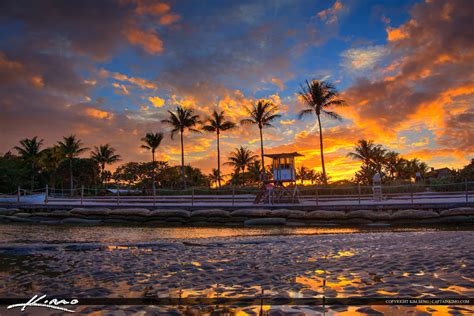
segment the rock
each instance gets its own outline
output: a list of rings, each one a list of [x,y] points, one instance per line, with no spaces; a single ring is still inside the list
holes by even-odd
[[[228,222],[230,221],[230,217],[219,217],[213,216],[215,217],[211,217],[207,218],[207,222],[212,223],[223,223]]]
[[[267,209],[240,209],[232,211],[231,215],[234,217],[235,216],[257,217],[271,216],[271,210]]]
[[[17,212],[19,213],[15,213],[15,216],[24,218],[32,216],[32,214],[31,213],[21,212]]]
[[[427,210],[405,209],[407,210],[402,210],[396,211],[392,214],[391,218],[394,219],[417,219],[434,218],[439,217],[439,214],[436,212],[428,210]]]
[[[150,219],[146,216],[124,215],[108,215],[108,216],[104,218],[112,219],[123,220],[129,222],[129,223],[138,222],[144,222]],[[91,218],[94,219],[104,219],[102,218]]]
[[[473,215],[474,215],[474,207],[462,207],[458,208],[455,208],[441,211],[440,215],[443,216],[466,215],[464,216]]]
[[[153,211],[147,216],[152,217],[174,217],[189,218],[192,214],[188,211],[180,209],[158,209]]]
[[[271,210],[271,216],[289,218],[303,218],[306,216],[306,212],[304,211],[297,210],[283,209],[279,209],[275,210]]]
[[[286,223],[286,219],[284,218],[259,218],[257,219],[250,219],[245,221],[244,224],[246,226],[254,226],[273,225],[285,225]]]
[[[60,224],[60,220],[44,220],[39,222],[41,223],[39,224],[45,224],[49,225]]]
[[[28,218],[13,216],[8,216],[8,220],[12,221],[13,222],[26,222],[30,223],[34,222],[34,221]]]
[[[307,226],[307,224],[303,222],[296,222],[290,221],[292,222],[286,222],[286,226],[293,227],[303,227]]]
[[[147,216],[151,213],[150,210],[143,208],[125,208],[121,209],[113,209],[109,211],[109,214],[112,215],[129,216],[127,215],[134,216]]]
[[[197,222],[192,222],[191,224],[192,226],[201,227],[215,226],[216,224],[215,222],[214,224],[207,221],[195,221]]]
[[[29,217],[27,217],[28,219],[33,221],[36,222],[49,221],[53,220],[53,221],[55,220],[47,217],[37,216],[35,214]]]
[[[0,208],[0,215],[11,215],[17,212],[19,212],[19,209],[15,208]]]
[[[377,210],[378,211],[372,210],[352,210],[347,213],[347,218],[361,218],[373,220],[387,220],[391,218],[390,213],[389,213],[385,211],[381,211]]]
[[[157,220],[153,220],[146,222],[147,225],[154,226],[165,226],[167,223],[165,221]]]
[[[454,223],[458,224],[465,223],[470,223],[474,222],[474,216],[466,216],[459,215],[455,216],[446,216],[435,219],[437,220],[436,223],[443,223],[449,224]]]
[[[345,212],[343,211],[335,211],[315,210],[317,211],[312,211],[306,214],[305,218],[310,219],[322,219],[329,220],[338,219],[342,219],[346,218]]]
[[[366,226],[371,227],[388,227],[392,225],[389,223],[368,223],[370,224],[366,224]]]
[[[219,209],[206,209],[202,210],[198,210],[191,212],[191,217],[199,216],[208,217],[230,217],[230,212],[225,210]]]
[[[70,209],[70,214],[75,214],[88,216],[89,215],[103,215],[101,216],[107,215],[110,211],[110,209],[106,208],[75,208],[71,210]]]
[[[179,222],[183,223],[188,220],[187,219],[182,217],[168,217],[164,219],[167,222]]]
[[[99,224],[103,221],[99,220],[97,220],[78,218],[67,218],[62,220],[61,219],[61,223],[68,224]]]
[[[107,223],[114,224],[124,224],[129,223],[131,222],[123,219],[119,219],[113,218],[115,219],[106,219],[102,222],[109,224]]]
[[[372,220],[363,218],[349,218],[351,219],[346,219],[342,221],[339,222],[343,224],[360,225],[364,225],[371,224],[372,222]]]
[[[10,216],[2,215],[0,215],[0,221],[3,222],[10,222]]]
[[[55,215],[49,212],[33,212],[35,213],[31,213],[31,216],[49,217],[52,215]]]

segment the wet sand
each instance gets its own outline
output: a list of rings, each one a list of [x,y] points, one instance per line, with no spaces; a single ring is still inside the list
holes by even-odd
[[[120,243],[114,242],[96,242],[76,243],[52,242],[46,245],[33,243],[0,244],[0,297],[28,297],[42,293],[57,297],[220,297],[253,296],[264,290],[266,295],[281,297],[381,297],[446,298],[474,296],[474,231],[414,231],[402,232],[277,236],[218,237],[171,239],[163,238],[155,241]],[[407,312],[411,315],[473,314],[474,310],[468,306],[374,306],[370,307],[330,307],[325,314],[350,315],[372,315],[380,312],[396,315]],[[86,313],[122,310],[128,315],[144,311],[150,314],[167,313],[171,314],[190,313],[190,307],[179,308],[170,306],[90,307],[80,306],[75,310]],[[323,312],[322,307],[286,306],[262,306],[265,313],[277,315],[283,313],[318,314]],[[259,313],[259,306],[230,309],[242,315]],[[214,307],[194,307],[192,314],[199,315]]]

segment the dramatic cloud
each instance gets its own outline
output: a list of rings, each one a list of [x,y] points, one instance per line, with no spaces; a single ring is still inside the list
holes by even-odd
[[[350,178],[359,165],[345,156],[359,138],[373,139],[409,157],[420,157],[437,166],[462,166],[473,152],[474,51],[472,21],[473,1],[430,1],[400,5],[404,21],[401,25],[389,25],[398,19],[383,4],[377,5],[378,16],[371,21],[372,5],[339,0],[328,3],[303,0],[298,7],[292,1],[260,2],[217,2],[212,5],[187,1],[122,0],[82,1],[48,0],[44,1],[4,0],[0,4],[0,152],[7,152],[22,138],[38,135],[50,145],[65,135],[76,133],[89,147],[107,142],[117,148],[125,161],[150,159],[149,153],[140,148],[140,138],[148,131],[168,133],[157,156],[175,163],[180,161],[180,146],[168,136],[169,128],[159,122],[178,105],[190,107],[205,120],[214,109],[225,111],[227,118],[237,123],[248,115],[245,109],[258,99],[270,100],[279,106],[282,119],[275,122],[275,128],[264,129],[265,144],[267,152],[300,151],[305,155],[299,162],[309,167],[320,169],[318,129],[314,120],[301,121],[296,116],[303,106],[296,95],[300,83],[313,78],[332,81],[341,90],[349,106],[337,110],[345,119],[341,122],[323,118],[325,152],[329,174],[335,179]],[[186,161],[209,171],[216,165],[214,134],[185,134]],[[229,152],[243,144],[256,152],[260,151],[258,127],[251,126],[222,133],[221,148],[224,162]],[[368,22],[360,27],[361,19]]]
[[[463,149],[468,153],[473,153],[472,145],[457,138],[465,139],[472,134],[473,125],[463,124],[466,133],[458,133],[449,128],[458,120],[465,122],[469,120],[473,102],[466,104],[463,100],[472,96],[474,85],[474,32],[472,32],[472,18],[471,14],[474,10],[474,3],[470,1],[437,1],[433,0],[415,5],[411,12],[411,19],[399,27],[388,29],[388,48],[392,56],[396,56],[391,65],[386,68],[378,79],[360,78],[346,92],[346,97],[354,107],[353,118],[358,125],[386,135],[394,135],[398,132],[421,120],[426,121],[429,129],[438,134],[438,140],[442,146],[453,146],[462,143],[468,146]],[[457,114],[451,114],[454,110]]]
[[[387,53],[387,49],[382,45],[378,45],[361,48],[352,48],[347,50],[340,55],[343,57],[343,65],[348,71],[352,71],[369,70],[375,67],[377,64]]]

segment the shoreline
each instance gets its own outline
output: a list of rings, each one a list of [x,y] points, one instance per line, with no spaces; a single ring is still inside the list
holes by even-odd
[[[282,208],[273,209],[267,208],[249,208],[229,210],[218,208],[197,209],[191,210],[184,208],[159,208],[155,209],[143,208],[112,208],[98,207],[64,208],[46,208],[29,205],[28,207],[12,208],[0,208],[0,223],[59,224],[90,225],[122,225],[168,227],[253,227],[268,226],[291,227],[380,227],[394,227],[459,225],[474,226],[474,207],[436,208],[365,209],[325,209],[314,207],[310,210],[306,210]]]

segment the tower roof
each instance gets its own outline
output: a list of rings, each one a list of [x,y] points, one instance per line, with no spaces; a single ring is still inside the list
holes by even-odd
[[[296,152],[292,152],[290,153],[285,153],[267,154],[263,155],[270,158],[281,158],[294,157],[298,157],[305,156]]]

